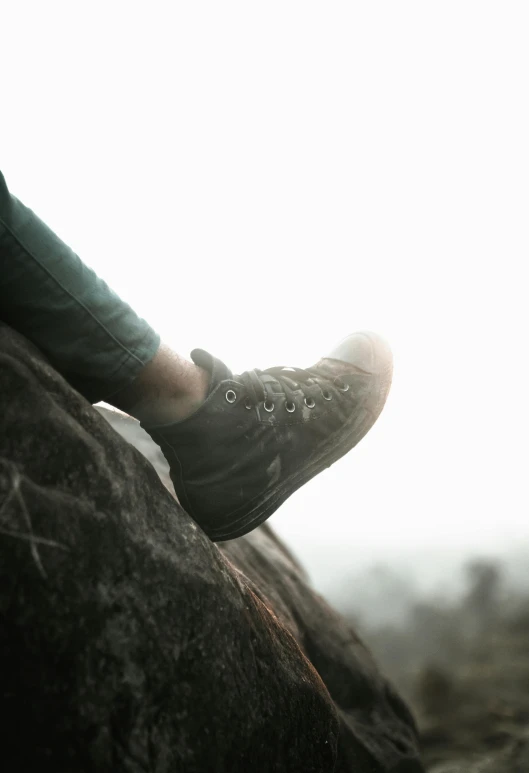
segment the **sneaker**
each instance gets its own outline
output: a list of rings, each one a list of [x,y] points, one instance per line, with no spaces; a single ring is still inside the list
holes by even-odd
[[[190,354],[194,362],[209,371],[211,378],[209,393],[203,404],[191,415],[176,423],[145,428],[164,453],[170,466],[172,480],[180,503],[213,541],[229,540],[244,535],[265,521],[298,488],[351,450],[367,433],[381,413],[389,391],[392,377],[392,354],[386,342],[373,332],[359,332],[348,337],[315,365],[307,369],[283,367],[247,371],[234,376],[226,365],[204,350],[196,349]]]

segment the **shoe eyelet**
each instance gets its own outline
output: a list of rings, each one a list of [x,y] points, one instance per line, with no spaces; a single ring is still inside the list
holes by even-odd
[[[346,383],[342,382],[338,379],[337,378],[334,382],[336,386],[340,391],[345,393],[345,392],[349,391],[350,387],[350,385]]]
[[[246,398],[244,402],[244,405],[247,410],[252,410],[252,404],[249,398]]]
[[[296,408],[296,404],[292,401],[286,401],[285,406],[286,411],[290,413],[294,412]]]
[[[306,406],[311,409],[314,408],[316,403],[312,397],[307,398],[306,396],[304,399],[304,401]]]
[[[322,395],[325,401],[330,401],[332,400],[332,395],[328,391],[324,391],[323,393],[322,391]]]
[[[270,400],[265,400],[263,406],[266,412],[272,412],[274,409],[274,403]]]
[[[237,396],[234,390],[230,389],[225,393],[225,398],[228,403],[232,404],[236,401],[237,397]]]

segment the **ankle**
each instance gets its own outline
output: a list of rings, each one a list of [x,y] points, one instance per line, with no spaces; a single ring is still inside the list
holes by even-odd
[[[211,374],[202,368],[181,357],[166,346],[162,344],[154,358],[143,369],[137,379],[112,398],[111,403],[146,425],[156,425],[182,420],[199,408],[207,396]]]

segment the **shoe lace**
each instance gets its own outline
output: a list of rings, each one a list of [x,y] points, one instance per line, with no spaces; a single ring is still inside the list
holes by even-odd
[[[304,388],[306,389],[313,386],[317,386],[323,396],[329,394],[329,386],[339,387],[338,381],[343,383],[341,379],[328,380],[319,373],[310,369],[304,369],[292,367],[276,366],[265,370],[255,369],[246,371],[238,377],[245,386],[249,397],[254,404],[271,402],[271,393],[277,394],[278,388],[283,391],[288,402],[293,403],[297,392],[301,390],[302,396],[306,397]]]

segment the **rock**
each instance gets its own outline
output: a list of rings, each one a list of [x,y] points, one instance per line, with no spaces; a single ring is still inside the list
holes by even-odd
[[[252,580],[284,627],[290,631],[323,680],[334,702],[340,722],[337,771],[396,771],[420,773],[423,769],[417,750],[417,737],[413,718],[404,703],[380,673],[369,651],[352,629],[310,586],[303,570],[266,524],[242,538],[221,544],[224,554]]]
[[[0,379],[2,399],[0,445],[0,652],[2,673],[3,767],[11,773],[50,769],[56,773],[119,772],[248,773],[287,772],[420,773],[423,769],[418,757],[416,731],[410,713],[378,671],[363,643],[311,589],[301,568],[268,527],[219,548],[210,542],[164,487],[151,464],[53,370],[39,352],[16,332],[0,326]]]
[[[110,409],[99,405],[94,407],[111,425],[124,439],[140,451],[145,458],[152,464],[165,487],[169,490],[172,495],[176,498],[176,494],[170,476],[169,466],[160,448],[156,445],[148,434],[141,426],[138,421],[116,409]]]

